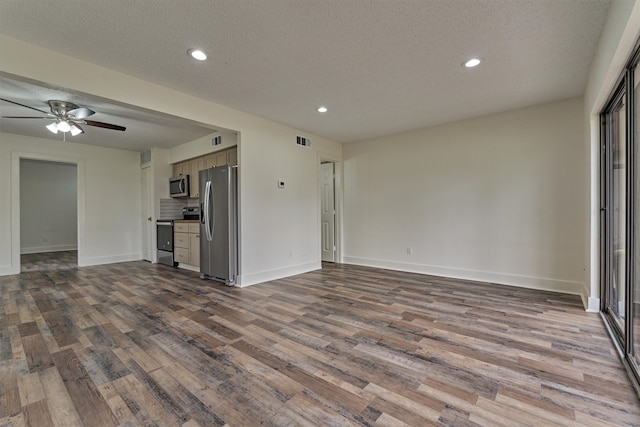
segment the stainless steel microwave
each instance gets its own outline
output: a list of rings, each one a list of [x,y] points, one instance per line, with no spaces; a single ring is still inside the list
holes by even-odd
[[[177,198],[184,198],[189,197],[189,175],[182,175],[182,176],[171,178],[169,182],[170,186],[170,196]]]

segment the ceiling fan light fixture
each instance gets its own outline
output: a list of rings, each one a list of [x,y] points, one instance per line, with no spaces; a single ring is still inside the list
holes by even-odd
[[[76,136],[84,132],[80,127],[75,124],[72,123],[70,126],[70,132],[72,136]]]
[[[49,131],[55,134],[59,133],[58,132],[57,122],[53,122],[45,126]]]
[[[62,132],[65,133],[70,131],[71,130],[71,126],[70,125],[67,121],[63,120],[62,120],[57,123],[57,129]]]

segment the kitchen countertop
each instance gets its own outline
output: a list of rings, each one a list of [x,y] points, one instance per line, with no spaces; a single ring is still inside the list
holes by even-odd
[[[199,223],[199,220],[192,220],[177,219],[173,221],[175,222],[173,223]]]

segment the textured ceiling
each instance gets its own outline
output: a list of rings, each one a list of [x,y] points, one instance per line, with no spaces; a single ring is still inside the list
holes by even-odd
[[[0,0],[0,33],[227,106],[341,142],[349,142],[582,95],[609,4],[609,0],[199,0],[55,0]],[[210,54],[210,60],[200,63],[189,59],[185,51],[198,46]],[[471,56],[482,56],[486,61],[477,69],[464,69],[460,64]],[[117,107],[104,108],[114,116],[95,120],[121,122]],[[315,111],[320,104],[330,108],[324,115]]]

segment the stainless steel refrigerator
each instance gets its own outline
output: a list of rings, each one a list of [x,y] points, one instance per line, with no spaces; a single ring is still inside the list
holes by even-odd
[[[199,172],[200,198],[200,266],[201,278],[220,281],[230,286],[235,286],[238,272],[237,235],[237,168],[229,166],[218,166]]]

